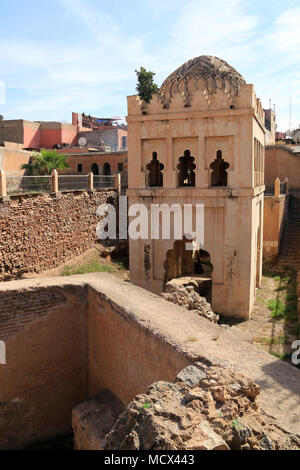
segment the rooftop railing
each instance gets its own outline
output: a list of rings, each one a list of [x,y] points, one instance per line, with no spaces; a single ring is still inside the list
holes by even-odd
[[[0,170],[0,197],[27,194],[50,193],[54,193],[70,191],[112,189],[116,189],[120,195],[124,184],[121,180],[121,174],[117,173],[113,175],[94,175],[91,173],[87,175],[59,175],[55,169],[51,175],[39,176],[7,175],[5,171]]]
[[[29,193],[47,193],[51,192],[51,176],[6,176],[6,184],[7,194],[9,195]]]
[[[288,194],[289,187],[288,183],[288,179],[287,177],[285,181],[279,181],[281,180],[277,177],[275,181],[276,182],[272,183],[265,184],[265,195],[268,196],[277,196],[284,195]]]

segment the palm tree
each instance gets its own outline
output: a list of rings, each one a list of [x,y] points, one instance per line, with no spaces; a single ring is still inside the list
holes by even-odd
[[[58,170],[62,170],[70,167],[69,166],[66,160],[67,156],[63,154],[59,154],[56,150],[52,150],[42,149],[40,153],[35,153],[30,159],[29,163],[23,164],[21,168],[26,171],[27,174],[32,175],[49,175],[54,169]]]

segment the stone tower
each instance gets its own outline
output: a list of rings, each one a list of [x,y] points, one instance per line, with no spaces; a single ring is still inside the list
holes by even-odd
[[[166,282],[174,277],[202,274],[203,278],[211,277],[213,310],[218,313],[232,317],[249,318],[255,300],[256,290],[261,281],[264,184],[264,143],[265,139],[264,112],[251,84],[247,84],[241,75],[223,60],[210,56],[200,56],[184,64],[167,78],[149,104],[142,102],[138,96],[128,96],[128,124],[129,204],[145,204],[149,209],[152,204],[188,204],[195,208],[197,204],[204,204],[204,247],[192,256],[183,250],[184,236],[181,242],[172,233],[170,239],[151,239],[150,232],[148,239],[130,240],[130,269],[132,282],[156,293],[162,292]]]

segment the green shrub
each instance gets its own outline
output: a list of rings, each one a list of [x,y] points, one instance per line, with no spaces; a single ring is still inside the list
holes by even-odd
[[[285,312],[285,308],[283,304],[280,300],[271,300],[268,305],[268,309],[272,312],[271,313],[272,318],[281,318],[283,317]]]
[[[114,268],[110,265],[102,264],[97,260],[93,260],[86,263],[81,266],[74,268],[67,266],[62,270],[61,275],[62,276],[67,276],[83,274],[91,273],[96,272],[105,272],[112,273],[114,272]]]

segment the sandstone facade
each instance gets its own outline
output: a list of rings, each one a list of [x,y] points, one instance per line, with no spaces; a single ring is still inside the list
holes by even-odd
[[[225,316],[249,319],[255,300],[256,288],[260,286],[262,272],[264,176],[264,145],[265,139],[264,112],[252,84],[247,84],[241,75],[223,60],[209,56],[200,56],[184,64],[166,79],[158,93],[154,95],[149,103],[145,103],[136,96],[128,96],[128,188],[129,205],[142,204],[150,211],[153,205],[166,205],[161,210],[164,228],[169,221],[166,206],[190,206],[195,218],[197,206],[204,205],[204,223],[198,231],[204,230],[204,250],[209,254],[212,267],[212,309]],[[175,217],[170,216],[171,236],[154,238],[149,234],[142,239],[130,240],[130,269],[132,282],[157,294],[163,292],[166,282],[176,277],[194,274],[189,262],[185,263],[181,248],[177,250],[177,244],[190,237],[192,229],[184,227],[180,234],[174,230]],[[154,217],[148,215],[152,226]],[[177,227],[184,225],[178,221]]]

